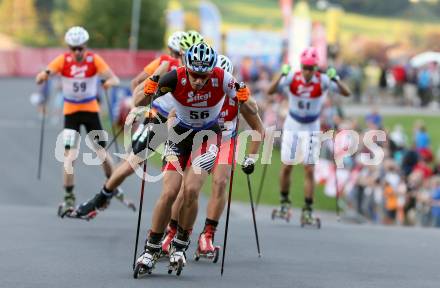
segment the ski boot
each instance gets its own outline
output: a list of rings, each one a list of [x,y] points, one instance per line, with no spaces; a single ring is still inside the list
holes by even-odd
[[[164,257],[169,255],[169,251],[171,244],[172,241],[177,232],[177,228],[172,226],[168,225],[166,233],[162,241],[162,249],[161,256]]]
[[[132,211],[136,212],[136,206],[132,200],[126,199],[126,198],[122,189],[118,187],[118,188],[115,189],[113,196],[118,200],[124,205],[128,208],[134,210]]]
[[[198,246],[196,251],[194,255],[194,260],[198,262],[201,257],[206,258],[212,260],[213,263],[217,263],[217,262],[219,258],[220,250],[220,246],[215,246],[213,245],[215,229],[212,225],[207,225],[203,232],[200,235],[198,241]]]
[[[314,226],[318,229],[322,228],[321,227],[321,223],[320,218],[316,217],[313,217],[312,213],[312,209],[310,206],[306,206],[304,207],[303,207],[301,215],[300,222],[302,228],[306,226]]]
[[[67,212],[74,208],[75,204],[75,196],[72,191],[71,193],[65,193],[64,200],[61,204],[59,204],[57,213],[59,217],[63,218]]]
[[[189,245],[189,241],[183,241],[176,238],[175,237],[171,243],[171,244],[169,252],[169,259],[168,274],[170,274],[174,271],[176,271],[176,276],[180,276],[181,273],[183,268],[186,264],[186,255],[185,251],[186,251]]]
[[[159,244],[153,244],[149,242],[147,242],[146,246],[144,251],[137,260],[135,265],[133,277],[136,279],[143,276],[147,274],[151,274],[161,254],[161,245]]]
[[[290,221],[290,219],[292,216],[291,202],[289,199],[285,199],[281,201],[281,207],[278,209],[273,209],[271,217],[273,221],[274,220],[277,218],[280,218],[285,220],[288,224]]]
[[[111,197],[106,196],[100,192],[94,196],[91,200],[85,202],[80,205],[75,209],[70,209],[72,210],[68,212],[64,215],[70,218],[78,218],[88,220],[95,218],[97,214],[97,210],[103,210],[108,207],[110,203]]]

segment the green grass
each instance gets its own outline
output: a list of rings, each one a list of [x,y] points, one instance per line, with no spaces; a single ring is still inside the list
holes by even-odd
[[[437,117],[423,116],[389,116],[384,118],[384,124],[386,128],[391,130],[396,124],[402,125],[411,142],[412,130],[415,120],[423,120],[426,125],[427,130],[430,136],[433,149],[435,151],[439,148],[440,142],[440,133],[436,133],[439,119]],[[271,205],[279,205],[279,175],[281,164],[279,150],[274,149],[272,157],[272,163],[268,168],[266,174],[264,187],[261,199],[261,203]],[[294,206],[302,206],[303,202],[304,180],[304,171],[302,165],[298,165],[293,168],[291,187],[291,196],[293,200]],[[234,177],[233,194],[233,199],[239,201],[248,202],[249,200],[246,175],[238,168]],[[323,186],[317,185],[315,195],[315,208],[323,210],[335,210],[335,199],[331,197],[327,197],[323,192]],[[255,199],[258,188],[262,175],[263,165],[257,165],[256,170],[251,176],[251,183]],[[211,179],[209,179],[205,185],[204,190],[205,195],[209,195],[211,190]]]
[[[406,42],[411,35],[423,35],[425,36],[438,30],[440,26],[438,20],[431,22],[426,19],[421,19],[417,21],[400,18],[369,16],[345,12],[340,19],[340,39],[344,47],[351,47],[353,37],[361,36],[390,43],[395,42]],[[245,0],[241,1],[229,0],[211,0],[218,8],[221,14],[223,23],[223,30],[227,31],[232,28],[263,29],[281,31],[282,27],[281,11],[279,7],[279,1],[271,0]],[[198,0],[188,0],[183,3],[185,11],[191,13],[195,18],[198,12]],[[321,11],[315,10],[311,6],[311,15],[312,21],[319,21],[326,25],[326,13]],[[190,27],[197,29],[199,27]]]
[[[422,120],[425,124],[428,132],[431,138],[432,147],[434,152],[439,148],[440,142],[440,133],[437,133],[438,121],[440,121],[437,117],[425,116],[389,116],[384,118],[384,125],[387,130],[392,130],[396,124],[402,125],[411,142],[412,131],[415,121]],[[260,203],[270,205],[279,205],[279,174],[281,165],[280,156],[280,151],[277,149],[273,149],[272,162],[267,168],[263,191]],[[301,165],[296,165],[293,170],[291,185],[291,196],[294,206],[298,207],[303,205],[304,170]],[[246,175],[241,170],[239,165],[234,178],[233,193],[232,197],[234,201],[248,202],[249,198]],[[323,187],[317,184],[315,195],[315,208],[322,210],[335,210],[335,199],[331,197],[327,197],[323,192]],[[255,171],[251,176],[251,183],[255,201],[263,171],[263,166],[258,163]],[[206,182],[203,188],[203,193],[209,197],[211,188],[211,177],[209,177]],[[162,162],[159,153],[150,159],[152,164],[157,167],[160,167]],[[104,120],[104,125],[108,130],[109,126]]]

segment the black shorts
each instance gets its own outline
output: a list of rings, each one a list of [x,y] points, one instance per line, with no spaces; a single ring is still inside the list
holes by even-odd
[[[166,142],[162,169],[165,171],[182,171],[192,165],[201,168],[207,172],[211,172],[216,160],[221,142],[221,129],[218,123],[217,123],[206,130],[196,131],[177,125],[172,129],[174,130],[173,135],[170,134]],[[183,138],[181,135],[187,135]]]
[[[103,131],[98,112],[75,112],[77,113],[69,114],[65,115],[64,120],[64,128],[67,129],[74,130],[80,134],[81,125],[85,127],[87,133],[88,133],[94,130]],[[93,140],[103,148],[107,147],[106,146],[106,141],[98,141],[96,136]],[[70,149],[71,145],[65,143],[65,149]]]
[[[149,142],[149,150],[154,151],[158,148],[158,146],[166,141],[168,132],[166,123],[167,119],[158,113],[155,117],[151,118],[146,118],[143,123],[139,126],[133,135],[132,140],[132,149],[133,153],[141,157],[143,156],[138,153],[144,153],[147,146],[147,142]]]

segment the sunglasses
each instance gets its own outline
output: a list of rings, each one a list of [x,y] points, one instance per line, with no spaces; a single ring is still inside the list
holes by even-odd
[[[206,80],[210,77],[211,73],[204,73],[202,74],[193,72],[189,70],[187,70],[189,75],[193,78],[197,80],[198,79],[202,80],[202,81]]]
[[[81,52],[86,48],[82,46],[71,46],[70,49],[70,50],[74,52],[76,51]]]
[[[302,70],[310,71],[314,71],[315,70],[315,66],[305,65],[303,65],[302,68]]]

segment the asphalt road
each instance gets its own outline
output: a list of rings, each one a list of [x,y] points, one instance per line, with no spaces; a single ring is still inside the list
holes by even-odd
[[[1,182],[0,191],[0,287],[216,287],[351,287],[438,287],[440,280],[439,266],[440,260],[440,230],[413,228],[394,228],[366,225],[354,225],[337,222],[332,214],[321,213],[324,227],[320,230],[299,228],[298,211],[294,211],[294,218],[291,223],[270,220],[271,207],[260,207],[257,217],[263,256],[258,259],[257,254],[249,204],[233,204],[227,254],[224,276],[220,277],[220,264],[190,261],[180,277],[166,274],[166,262],[159,263],[153,275],[137,280],[133,280],[131,267],[136,226],[136,215],[115,201],[108,210],[101,213],[95,220],[89,222],[56,218],[56,208],[62,197],[61,164],[55,159],[54,150],[56,137],[61,130],[62,122],[48,121],[46,132],[42,180],[38,181],[36,177],[40,124],[34,108],[29,103],[29,95],[35,88],[31,80],[0,79],[1,96],[0,115]],[[76,192],[78,201],[83,201],[98,191],[103,183],[104,177],[100,167],[85,166],[80,159],[76,167]],[[160,192],[160,184],[147,184],[141,244],[151,220],[152,207]],[[141,181],[133,175],[122,185],[129,198],[137,200]],[[189,252],[192,256],[197,237],[203,223],[206,200],[202,199],[201,210]],[[216,239],[217,244],[221,244],[223,238],[224,222],[223,218]]]

